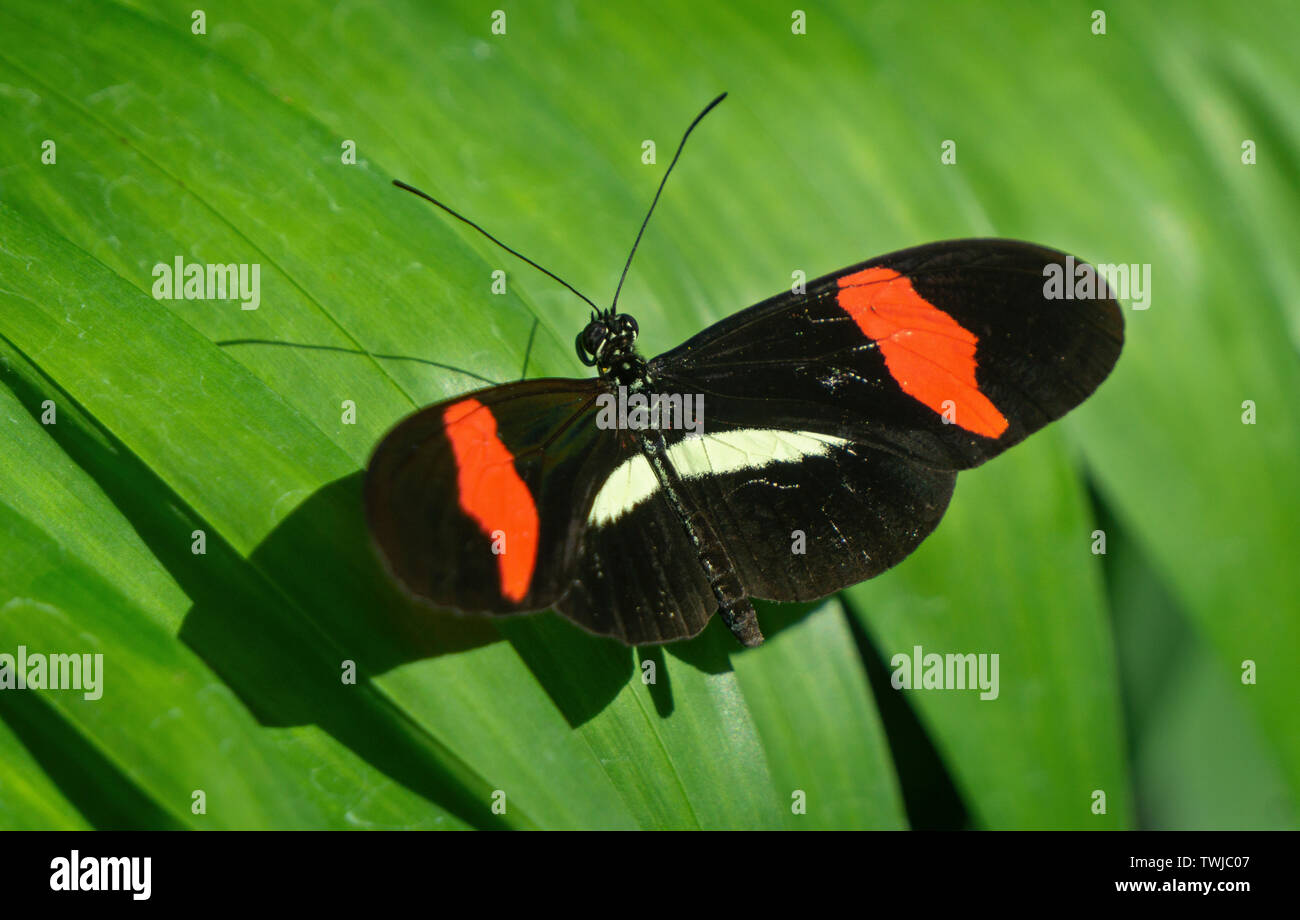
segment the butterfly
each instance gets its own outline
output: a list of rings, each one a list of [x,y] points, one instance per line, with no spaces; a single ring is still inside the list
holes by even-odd
[[[731,315],[664,354],[648,359],[637,351],[638,323],[616,304],[632,255],[607,310],[434,198],[399,182],[578,294],[594,310],[574,341],[579,360],[597,371],[590,379],[534,379],[480,389],[421,409],[403,420],[378,443],[366,472],[364,490],[368,527],[387,569],[408,592],[438,608],[497,616],[553,609],[588,631],[635,645],[685,640],[698,634],[716,611],[745,647],[764,641],[752,599],[811,601],[877,575],[902,561],[935,529],[949,504],[958,471],[980,465],[1077,406],[1107,378],[1121,353],[1124,329],[1120,307],[1092,267],[1060,252],[1024,242],[986,238],[938,242],[884,255],[829,274]],[[638,243],[687,137],[724,94],[709,104],[686,131],[637,235]],[[1062,297],[1049,281],[1089,276],[1089,297]]]

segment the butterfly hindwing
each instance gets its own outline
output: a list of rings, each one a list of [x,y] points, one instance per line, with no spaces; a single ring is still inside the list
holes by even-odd
[[[666,456],[678,476],[673,488],[685,509],[704,513],[749,596],[780,601],[812,600],[879,574],[908,556],[937,525],[949,502],[955,479],[954,472],[929,469],[890,452],[824,434],[768,428],[714,428],[709,433],[672,437]],[[589,517],[589,527],[614,533],[642,526],[648,504],[664,498],[644,456],[632,456],[610,476],[610,486],[598,494]]]
[[[887,449],[934,468],[961,469],[980,464],[1081,403],[1111,371],[1122,345],[1123,325],[1119,307],[1098,278],[1088,298],[1052,296],[1049,279],[1075,262],[1057,251],[1007,240],[965,240],[931,244],[883,256],[808,283],[803,293],[784,293],[725,319],[651,362],[649,370],[663,388],[705,394],[705,427],[769,427],[814,430]]]
[[[717,609],[717,603],[678,514],[658,489],[613,519],[589,513],[582,554],[578,562],[573,582],[567,594],[556,604],[556,609],[591,632],[611,636],[633,645],[662,643],[689,638],[701,632]],[[639,453],[624,462],[645,463]],[[615,479],[614,489],[623,484]]]

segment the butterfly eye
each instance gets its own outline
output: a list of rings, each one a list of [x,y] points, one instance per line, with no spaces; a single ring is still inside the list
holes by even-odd
[[[601,345],[608,337],[610,332],[607,326],[602,323],[596,323],[588,326],[584,332],[584,343],[588,351],[593,355],[597,355]]]
[[[575,344],[579,359],[585,366],[592,366],[596,363],[598,354],[602,344],[609,335],[609,331],[603,323],[593,321],[577,336]]]

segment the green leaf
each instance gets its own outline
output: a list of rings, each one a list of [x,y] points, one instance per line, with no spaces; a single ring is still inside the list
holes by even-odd
[[[988,654],[987,689],[979,692],[904,690],[935,737],[940,754],[979,825],[989,827],[1087,828],[1124,826],[1132,809],[1121,743],[1117,678],[1101,586],[1101,558],[1089,552],[1091,525],[1079,483],[1055,434],[1043,434],[980,470],[960,475],[954,501],[942,524],[906,565],[846,593],[893,672],[919,655]],[[1106,814],[1094,814],[1094,793],[1105,793]]]
[[[1279,766],[1269,776],[1300,801],[1297,576],[1279,560],[1300,541],[1297,489],[1300,280],[1287,244],[1298,235],[1295,10],[1281,3],[1244,7],[1225,20],[1210,3],[1112,11],[1105,36],[1092,34],[1091,6],[1062,2],[1003,10],[935,4],[818,5],[796,36],[788,4],[512,7],[502,36],[479,4],[225,3],[194,33],[191,4],[75,2],[0,12],[0,426],[0,649],[104,654],[104,696],[94,701],[66,691],[0,692],[0,825],[18,827],[900,827],[913,763],[891,745],[897,701],[867,676],[908,650],[1000,654],[999,699],[958,691],[904,691],[977,827],[1122,827],[1157,811],[1165,826],[1232,825],[1231,816],[1163,800],[1154,812],[1133,801],[1129,771],[1174,770],[1198,748],[1184,715],[1124,743],[1133,678],[1117,669],[1114,646],[1143,634],[1110,625],[1127,608],[1102,589],[1118,569],[1090,551],[1098,520],[1118,520],[1202,643],[1179,678],[1239,698],[1224,714]],[[360,473],[377,438],[413,408],[496,381],[582,373],[570,343],[587,310],[563,289],[389,182],[402,178],[441,197],[602,303],[611,296],[639,222],[687,121],[720,90],[732,94],[692,138],[641,245],[619,303],[638,317],[647,354],[789,284],[916,242],[973,234],[1028,238],[1100,262],[1151,264],[1150,309],[1126,311],[1128,342],[1112,381],[1067,422],[961,480],[949,516],[915,556],[887,575],[816,608],[763,609],[768,645],[743,653],[717,622],[694,643],[638,652],[588,636],[552,614],[497,623],[435,615],[404,600],[376,563],[360,516]],[[154,265],[174,261],[259,265],[261,303],[154,299]],[[1178,786],[1193,791],[1239,775],[1225,757]],[[1269,819],[1243,811],[1242,822],[1294,827],[1294,808]],[[942,141],[957,141],[957,164],[939,162]],[[1258,143],[1258,164],[1241,163],[1242,140]],[[1241,424],[1243,400],[1257,404],[1258,424]],[[508,293],[491,294],[493,271],[507,272]],[[1257,664],[1258,683],[1241,683],[1243,660]],[[1093,791],[1107,792],[1107,814],[1092,813]]]

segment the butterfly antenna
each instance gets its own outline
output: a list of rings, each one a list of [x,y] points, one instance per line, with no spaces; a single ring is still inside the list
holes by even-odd
[[[560,277],[501,241],[479,225],[428,194],[410,185],[395,179],[392,184],[431,203],[460,221],[466,224],[503,249],[559,283],[587,303],[594,309],[598,309],[593,301],[584,295],[573,286]]]
[[[640,241],[669,176],[677,162],[691,133],[704,117],[728,95],[725,91],[713,100],[699,113],[686,130],[672,160],[667,168],[636,237],[619,281],[611,306],[611,313],[615,310],[618,298]]]

